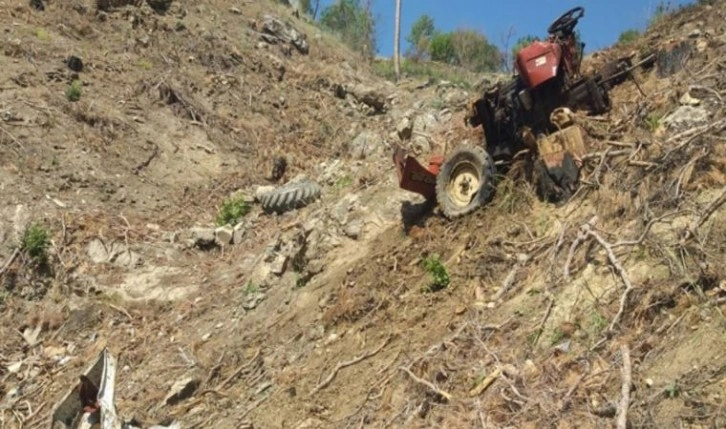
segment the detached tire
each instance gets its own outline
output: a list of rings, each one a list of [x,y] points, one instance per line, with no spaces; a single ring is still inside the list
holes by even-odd
[[[289,183],[279,188],[264,194],[259,197],[263,210],[268,213],[276,213],[280,214],[292,210],[303,207],[309,204],[319,198],[321,190],[320,186],[316,183],[308,180],[301,180],[303,181]]]
[[[457,148],[457,149],[448,156],[442,166],[436,182],[436,199],[444,215],[450,219],[456,218],[470,213],[489,202],[494,192],[494,163],[492,158],[482,147],[463,147]]]

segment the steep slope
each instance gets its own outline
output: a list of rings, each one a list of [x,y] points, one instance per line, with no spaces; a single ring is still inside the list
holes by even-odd
[[[625,360],[632,380],[627,419],[633,427],[719,427],[724,425],[724,315],[726,243],[723,54],[726,43],[724,3],[688,8],[664,20],[635,45],[610,49],[590,58],[592,66],[631,50],[661,49],[656,68],[636,74],[644,97],[632,81],[612,91],[614,110],[604,117],[579,118],[591,136],[582,189],[567,205],[557,207],[537,201],[528,183],[505,178],[490,206],[453,223],[420,209],[418,198],[397,189],[387,146],[409,131],[408,147],[423,155],[481,139],[480,132],[464,128],[462,116],[469,93],[449,84],[405,81],[396,87],[376,80],[348,51],[272,2],[175,3],[161,16],[145,4],[96,13],[95,6],[48,4],[42,13],[16,2],[3,22],[8,37],[3,85],[3,191],[7,241],[30,220],[45,220],[53,235],[49,273],[38,272],[23,252],[5,256],[0,392],[6,399],[0,417],[7,427],[36,426],[47,421],[50,410],[105,345],[119,358],[117,405],[120,415],[150,424],[176,419],[185,427],[254,428],[401,427],[610,427],[620,415]],[[234,190],[253,195],[256,185],[267,184],[275,156],[288,158],[286,181],[301,172],[323,184],[322,201],[279,216],[264,215],[257,205],[242,223],[243,236],[236,245],[201,247],[187,243],[188,227],[210,225],[220,202]],[[264,14],[274,14],[308,36],[309,52],[263,37]],[[82,96],[74,103],[63,97],[71,76],[61,61],[71,53],[84,60]],[[452,280],[448,288],[425,292],[430,280],[420,261],[436,253]],[[169,405],[164,400],[176,381],[191,377],[199,383],[191,398]]]

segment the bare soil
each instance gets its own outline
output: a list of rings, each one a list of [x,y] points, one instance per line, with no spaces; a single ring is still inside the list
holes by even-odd
[[[0,213],[0,319],[0,428],[47,426],[51,410],[105,346],[119,359],[116,396],[119,415],[151,425],[176,420],[184,427],[246,428],[449,427],[586,428],[615,427],[619,418],[638,428],[714,428],[726,426],[726,317],[726,158],[724,108],[725,2],[691,7],[666,18],[632,46],[615,46],[588,59],[592,67],[630,52],[665,49],[682,40],[693,48],[680,71],[661,77],[657,68],[634,73],[644,97],[631,80],[612,90],[613,110],[603,117],[578,116],[589,135],[582,186],[573,199],[559,207],[539,201],[528,183],[514,176],[504,177],[490,206],[453,222],[433,211],[411,216],[422,199],[398,189],[390,155],[397,125],[405,114],[419,121],[408,147],[424,156],[481,140],[481,132],[462,125],[467,100],[476,95],[456,85],[407,79],[396,85],[373,76],[368,65],[329,36],[274,2],[212,2],[175,1],[160,15],[143,2],[100,11],[90,2],[50,2],[39,12],[19,0],[6,2],[0,13],[5,67],[0,71]],[[279,185],[302,173],[324,185],[321,201],[279,216],[265,214],[256,204],[244,221],[245,237],[236,245],[203,249],[185,244],[189,228],[212,225],[222,200],[236,192],[252,197],[258,185]],[[262,43],[261,25],[270,13],[305,34],[311,49],[305,55],[286,42]],[[16,246],[23,229],[37,221],[52,234],[47,265],[40,266]],[[437,254],[450,276],[449,286],[437,292],[425,291],[431,280],[420,261]],[[676,127],[664,120],[685,102],[688,92],[708,118]],[[192,396],[172,406],[163,402],[175,382],[189,376],[201,382]],[[386,110],[378,112],[353,94],[369,89],[386,100]],[[97,262],[88,247],[120,250],[113,261]],[[274,159],[285,156],[288,170],[278,182],[270,179]],[[83,83],[80,100],[70,101],[65,92],[75,78]],[[71,54],[83,59],[84,69],[76,75],[63,62]],[[287,248],[294,252],[278,275],[269,272]],[[368,146],[353,144],[364,130],[376,136]],[[629,402],[622,404],[623,383],[630,376]],[[37,341],[26,337],[39,326]],[[626,378],[624,356],[633,370]]]

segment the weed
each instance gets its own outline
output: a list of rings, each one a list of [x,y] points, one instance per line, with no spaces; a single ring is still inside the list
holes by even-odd
[[[42,41],[46,41],[50,40],[50,37],[48,33],[45,29],[39,28],[35,30],[35,34],[38,39]]]
[[[152,69],[153,65],[151,61],[147,59],[140,59],[138,63],[138,67],[144,70],[148,70],[147,71]]]
[[[432,276],[432,281],[425,290],[430,292],[434,292],[445,288],[449,285],[450,279],[449,275],[446,269],[439,259],[439,255],[431,255],[423,260],[423,268]]]
[[[0,290],[0,306],[4,304],[7,300],[9,296],[9,294],[8,292],[4,290]]]
[[[674,398],[679,396],[680,392],[679,388],[678,387],[675,383],[670,383],[664,388],[666,395],[670,398]]]
[[[556,328],[553,332],[550,339],[551,345],[556,345],[562,341],[563,340],[565,336],[564,332],[560,329]]]
[[[244,291],[244,295],[246,296],[255,295],[260,291],[259,287],[255,284],[251,282],[248,282],[245,286]]]
[[[231,198],[224,201],[218,212],[216,219],[216,223],[220,226],[227,225],[233,225],[237,224],[239,220],[250,212],[251,208],[250,204],[245,200],[244,196],[239,196]]]
[[[660,115],[653,113],[649,113],[645,119],[645,124],[650,131],[651,132],[655,132],[659,126],[660,125],[661,117]]]
[[[67,100],[74,102],[79,100],[82,94],[82,83],[78,80],[74,80],[66,89],[65,93]]]
[[[607,325],[608,321],[603,315],[598,312],[594,312],[590,318],[590,324],[595,334],[599,333],[603,331]]]
[[[333,185],[337,188],[345,188],[350,187],[353,183],[353,179],[349,176],[345,176],[336,180],[335,184]]]
[[[21,248],[32,258],[41,264],[47,262],[47,255],[46,250],[50,242],[48,231],[42,226],[37,224],[33,224],[26,229],[22,237],[21,244]]]

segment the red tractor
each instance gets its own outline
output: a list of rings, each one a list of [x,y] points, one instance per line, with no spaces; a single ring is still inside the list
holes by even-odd
[[[584,47],[577,39],[574,30],[578,22],[584,15],[583,7],[576,7],[566,12],[549,26],[547,40],[535,41],[519,51],[514,62],[515,75],[510,81],[498,84],[484,92],[482,96],[471,104],[466,120],[469,126],[482,126],[484,133],[483,146],[461,146],[445,157],[439,155],[431,158],[427,169],[400,148],[396,148],[393,158],[397,167],[400,187],[422,195],[431,201],[435,198],[446,217],[452,218],[467,214],[488,202],[493,195],[495,187],[495,174],[509,169],[514,161],[522,159],[528,162],[540,196],[551,201],[560,201],[569,198],[576,188],[579,180],[579,159],[585,152],[582,128],[573,124],[570,109],[582,109],[594,114],[601,114],[611,109],[608,92],[612,85],[623,82],[633,68],[628,57],[606,64],[602,72],[589,76],[581,76],[580,69]]]

